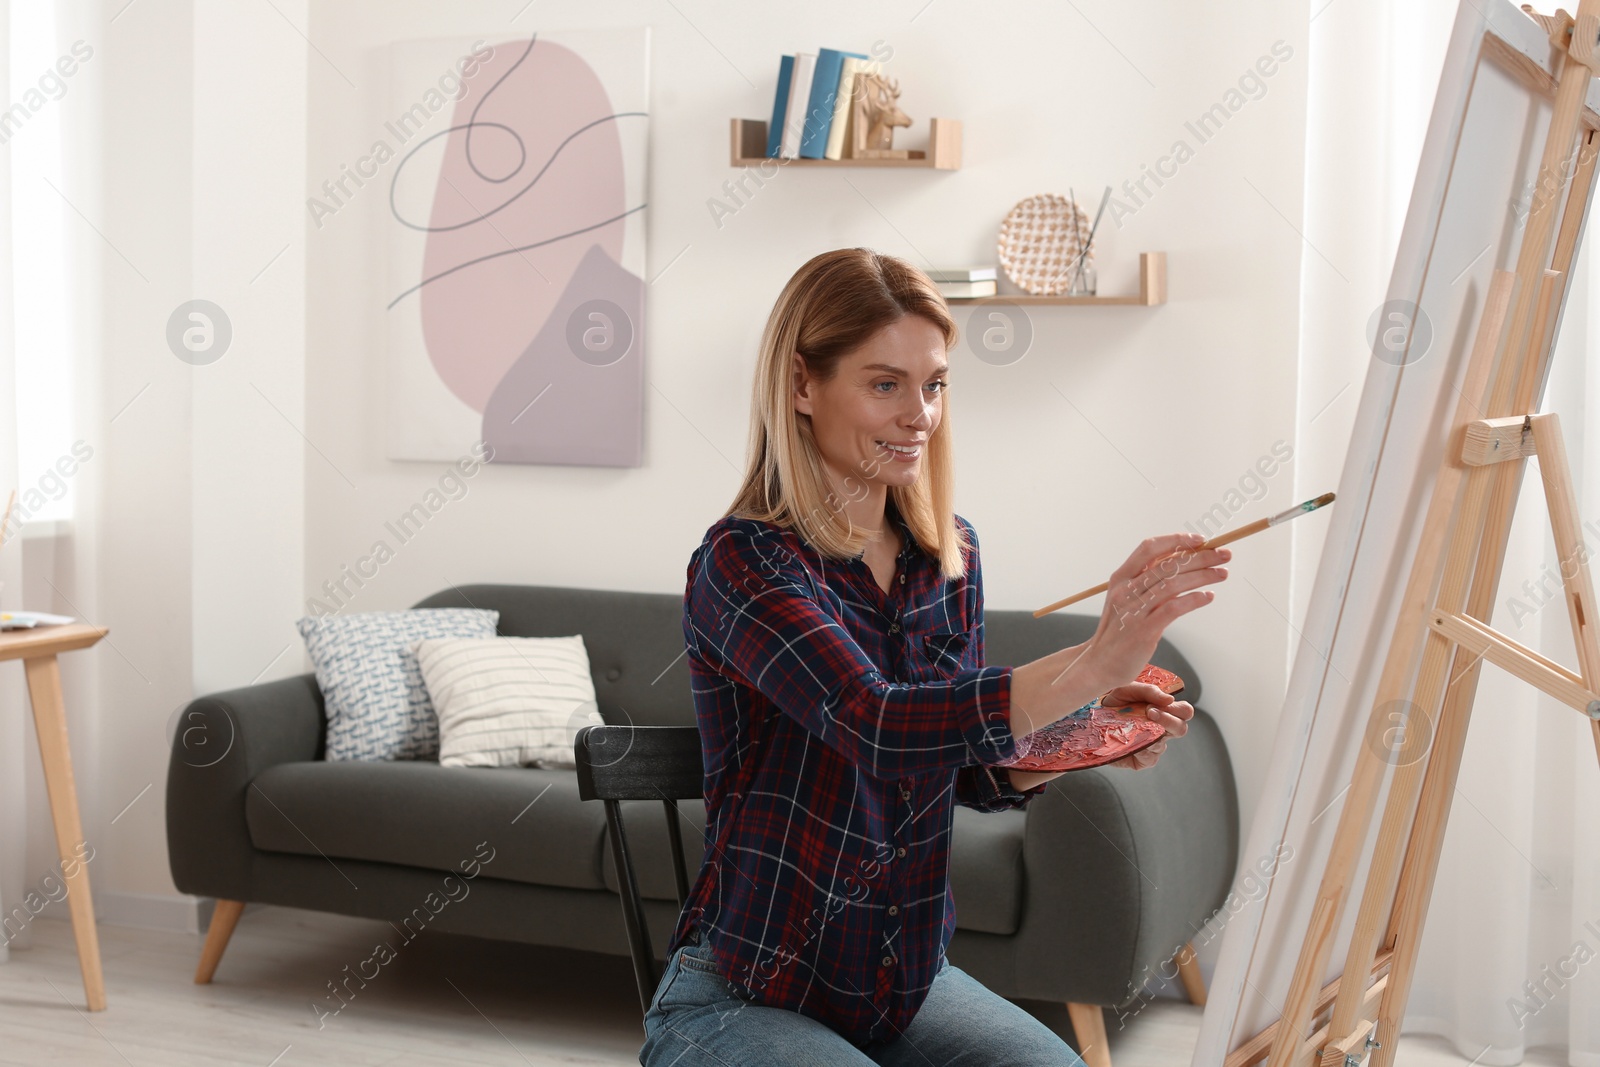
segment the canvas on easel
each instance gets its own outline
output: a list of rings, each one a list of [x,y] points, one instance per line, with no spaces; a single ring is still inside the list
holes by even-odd
[[[1436,688],[1465,713],[1438,721],[1463,723],[1484,660],[1590,714],[1597,672],[1592,629],[1580,635],[1581,672],[1555,664],[1524,648],[1508,647],[1469,618],[1493,597],[1504,552],[1505,491],[1467,468],[1522,469],[1521,449],[1538,450],[1558,546],[1571,530],[1571,487],[1550,474],[1566,470],[1557,426],[1538,409],[1594,182],[1600,93],[1586,69],[1565,119],[1574,131],[1572,164],[1556,183],[1540,172],[1566,58],[1553,43],[1551,20],[1535,19],[1505,0],[1464,0],[1458,11],[1382,318],[1399,326],[1375,343],[1329,530],[1258,813],[1243,854],[1252,857],[1292,843],[1296,860],[1279,868],[1264,898],[1229,919],[1193,1062],[1196,1067],[1270,1062],[1278,1067],[1393,1063],[1394,1043],[1372,1045],[1371,1028],[1400,953],[1378,952],[1372,972],[1345,976],[1343,949],[1359,940],[1393,943],[1394,931],[1363,896],[1366,887],[1396,880],[1397,864],[1387,861],[1378,879],[1371,859],[1381,837],[1388,856],[1417,832],[1437,844],[1450,798],[1409,823],[1388,820],[1390,790],[1427,797],[1443,779],[1421,777],[1447,744],[1419,754],[1391,746],[1392,727],[1426,727],[1435,713],[1406,695]],[[1425,912],[1428,881],[1408,851],[1393,892],[1412,909],[1405,942]],[[1435,495],[1480,523],[1483,552],[1461,552],[1459,531]],[[1514,279],[1526,233],[1543,225],[1544,259]],[[1595,3],[1579,10],[1577,38],[1592,45],[1600,36]],[[1273,1031],[1287,1003],[1306,1009],[1299,1030]],[[1461,600],[1460,611],[1423,609],[1437,598]],[[1517,362],[1526,374],[1506,373],[1501,358]],[[1314,940],[1327,953],[1302,961]]]

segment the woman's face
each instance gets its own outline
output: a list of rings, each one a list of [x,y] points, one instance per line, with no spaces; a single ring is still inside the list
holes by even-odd
[[[917,481],[924,463],[927,443],[941,420],[948,368],[944,338],[939,328],[922,316],[905,314],[839,360],[837,374],[825,384],[807,376],[801,356],[794,354],[796,371],[795,410],[811,417],[814,435],[826,464],[851,497],[858,482],[907,487]]]

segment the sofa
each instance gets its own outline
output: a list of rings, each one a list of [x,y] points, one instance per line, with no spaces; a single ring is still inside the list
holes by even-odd
[[[556,768],[456,768],[423,761],[325,762],[323,702],[313,673],[206,695],[187,705],[174,736],[166,786],[167,836],[172,877],[179,891],[218,900],[195,980],[210,981],[245,902],[259,902],[354,915],[451,932],[627,956],[628,949],[602,803],[580,801],[575,771]],[[1183,676],[1196,711],[1186,737],[1172,741],[1156,767],[1147,770],[1093,769],[1060,776],[1024,810],[991,813],[955,808],[951,876],[959,913],[949,958],[1002,996],[1067,1002],[1083,1046],[1102,1014],[1092,1006],[1121,1008],[1150,995],[1177,957],[1192,998],[1199,972],[1185,947],[1225,902],[1240,849],[1238,803],[1231,763],[1215,719],[1200,706],[1202,677],[1179,651],[1164,639],[1152,661]],[[679,595],[480,583],[449,588],[414,606],[496,609],[501,635],[584,637],[602,718],[609,724],[694,725]],[[644,801],[624,803],[623,814],[657,957],[661,958],[679,911],[662,806]],[[1092,615],[988,610],[985,619],[988,663],[1017,665],[1088,638],[1097,623]],[[681,803],[691,880],[703,854],[704,805]]]

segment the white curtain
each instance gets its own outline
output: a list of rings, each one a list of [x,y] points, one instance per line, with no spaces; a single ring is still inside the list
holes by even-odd
[[[19,670],[10,664],[0,670],[0,916],[17,904],[25,881],[26,815],[25,760],[27,736],[23,720],[28,708]],[[13,331],[13,262],[11,232],[11,153],[0,148],[0,510],[18,478]],[[20,538],[9,536],[15,527],[8,526],[0,536],[0,607],[8,610],[21,604]],[[0,113],[10,106],[9,49],[0,46]],[[0,927],[0,962],[8,959],[12,933]],[[9,0],[0,0],[0,28],[10,25]]]
[[[1469,1061],[1486,1066],[1520,1064],[1528,1048],[1550,1048],[1568,1064],[1600,1067],[1600,763],[1587,719],[1484,665],[1402,1035],[1438,1035]],[[1403,5],[1369,0],[1311,0],[1305,236],[1339,271],[1319,268],[1320,258],[1307,251],[1302,286],[1302,451],[1308,487],[1337,477],[1359,388],[1335,392],[1368,358],[1360,336],[1367,317],[1383,300],[1458,0],[1421,0]],[[1559,413],[1591,553],[1600,558],[1600,272],[1589,267],[1600,230],[1591,218],[1568,300],[1543,409]],[[1574,669],[1578,663],[1567,613],[1549,578],[1558,570],[1539,469],[1528,466],[1492,625]],[[1297,575],[1308,574],[1321,546],[1310,536],[1297,547]]]
[[[70,210],[102,217],[94,194],[96,134],[88,119],[98,109],[98,67],[63,73],[62,56],[72,59],[71,42],[92,40],[110,17],[98,5],[50,0],[0,0],[0,137],[0,510],[14,487],[17,501],[0,543],[0,608],[77,613],[93,604],[67,577],[75,573],[74,547],[87,544],[85,525],[75,522],[74,504],[93,496],[94,470],[63,479],[56,464],[90,422],[75,410],[85,334],[91,326],[100,238],[89,225],[73,231],[64,224]],[[29,699],[20,662],[0,663],[0,915],[8,921],[0,935],[0,960],[32,943],[43,878],[55,865],[57,857]],[[98,782],[93,759],[85,759],[86,739],[92,742],[91,665],[86,656],[67,656],[60,664],[69,702],[78,796],[88,834],[96,834]],[[65,908],[52,901],[43,914],[65,915]]]

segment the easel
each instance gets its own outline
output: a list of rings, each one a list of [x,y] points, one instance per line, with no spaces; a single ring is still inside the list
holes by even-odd
[[[1320,986],[1389,762],[1369,744],[1360,750],[1281,1018],[1228,1056],[1225,1067],[1243,1067],[1266,1059],[1270,1067],[1359,1067],[1370,1053],[1372,1067],[1389,1067],[1393,1060],[1437,868],[1481,663],[1485,659],[1588,716],[1600,758],[1600,625],[1563,441],[1555,414],[1532,414],[1544,391],[1558,312],[1589,202],[1600,136],[1579,126],[1591,79],[1600,69],[1600,0],[1581,0],[1577,15],[1536,16],[1563,59],[1538,182],[1514,273],[1495,271],[1476,337],[1369,722],[1368,738],[1383,732],[1397,709],[1404,709],[1402,732],[1431,721],[1432,749],[1396,766],[1342,974],[1324,988]],[[1491,616],[1524,465],[1537,455],[1581,671],[1577,674],[1492,629],[1482,620]],[[1579,151],[1557,230],[1554,208],[1570,153]],[[1332,1004],[1331,1018],[1312,1033],[1307,1030]]]

